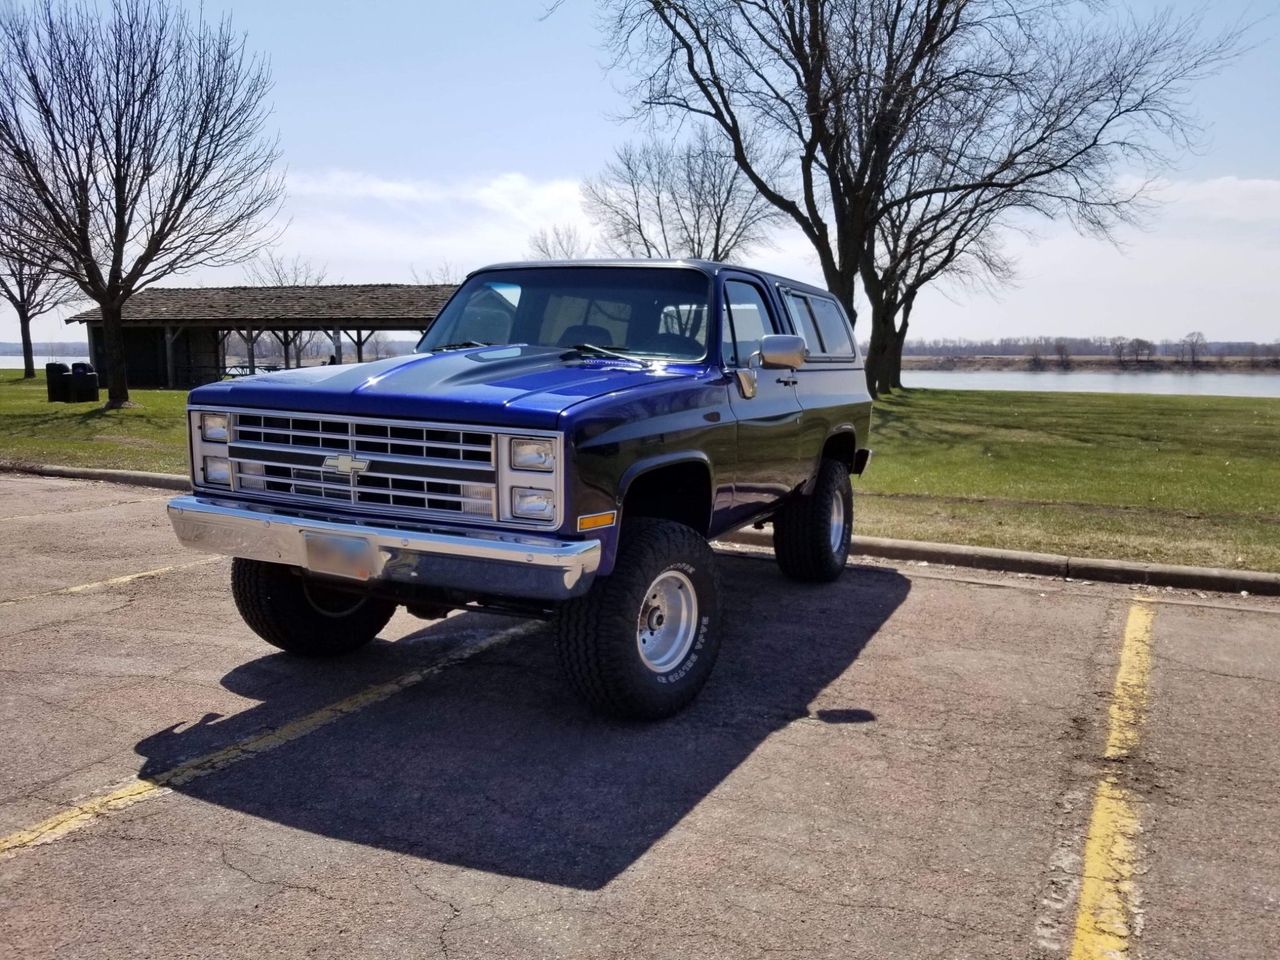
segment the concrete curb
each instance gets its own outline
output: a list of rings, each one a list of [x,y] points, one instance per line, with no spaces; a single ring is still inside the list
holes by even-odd
[[[1280,574],[1242,570],[1169,565],[1105,559],[1082,558],[963,545],[866,537],[853,537],[852,554],[889,559],[916,561],[1061,578],[1139,584],[1222,592],[1280,595]],[[63,478],[95,480],[182,491],[191,489],[187,476],[131,471],[0,462],[0,471],[24,473]],[[724,537],[724,541],[772,548],[772,532],[765,530],[745,529]]]
[[[52,477],[106,481],[122,484],[185,491],[190,490],[190,479],[185,476],[124,470],[70,467],[32,464],[17,462],[0,462],[0,471],[31,474]]]
[[[1280,595],[1280,574],[1255,571],[1169,565],[1105,559],[1081,558],[960,545],[866,537],[853,537],[852,554],[890,559],[924,561],[964,567],[1033,574],[1049,577],[1150,585],[1219,592],[1245,592],[1258,595]],[[748,529],[729,535],[725,541],[772,548],[771,531]]]

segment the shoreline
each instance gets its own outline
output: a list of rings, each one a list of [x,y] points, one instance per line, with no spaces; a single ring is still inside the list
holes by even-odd
[[[1172,358],[1159,357],[1148,360],[1119,362],[1110,357],[1090,356],[1072,357],[1064,364],[1055,357],[1000,356],[982,355],[978,356],[904,356],[902,362],[903,371],[1012,372],[1051,373],[1094,372],[1129,373],[1138,375],[1150,373],[1183,373],[1191,375],[1199,373],[1280,374],[1280,361],[1245,357],[1212,358],[1192,364]]]

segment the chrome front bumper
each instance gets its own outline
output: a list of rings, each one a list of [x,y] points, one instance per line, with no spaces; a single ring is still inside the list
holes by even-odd
[[[522,599],[563,600],[586,593],[599,566],[601,550],[599,540],[567,541],[518,533],[387,527],[293,513],[200,495],[174,497],[168,504],[168,513],[179,541],[185,546],[206,552],[308,568],[307,533],[363,538],[372,546],[375,559],[370,579]]]

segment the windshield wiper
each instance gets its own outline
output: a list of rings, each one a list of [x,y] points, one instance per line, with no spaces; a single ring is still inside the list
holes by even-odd
[[[588,343],[574,344],[573,349],[581,354],[591,354],[618,359],[635,363],[644,368],[652,367],[652,361],[632,356],[625,353]]]

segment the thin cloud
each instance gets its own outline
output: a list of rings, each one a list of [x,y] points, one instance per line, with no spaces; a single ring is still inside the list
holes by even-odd
[[[1124,232],[1120,247],[1078,236],[1060,224],[1042,228],[1036,240],[1011,235],[1008,248],[1020,263],[1017,284],[994,295],[965,289],[926,289],[912,316],[912,335],[924,338],[1042,335],[1107,335],[1117,333],[1159,340],[1200,328],[1215,338],[1269,341],[1277,337],[1275,304],[1280,301],[1280,179],[1221,178],[1168,180],[1157,185],[1160,203],[1147,227]],[[569,178],[538,179],[515,171],[455,181],[382,177],[348,169],[291,172],[287,214],[290,220],[280,251],[327,264],[330,279],[346,282],[411,282],[410,265],[426,270],[447,262],[463,270],[525,256],[531,232],[567,223],[589,236],[594,232],[581,206],[579,182]],[[810,245],[796,229],[784,228],[751,259],[754,265],[821,285],[822,276]],[[238,268],[199,271],[174,279],[174,284],[209,285],[243,282]],[[60,322],[51,316],[38,321],[40,340],[64,335]],[[0,339],[17,339],[16,319],[0,315]]]

